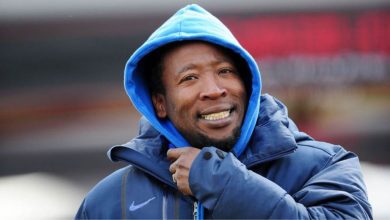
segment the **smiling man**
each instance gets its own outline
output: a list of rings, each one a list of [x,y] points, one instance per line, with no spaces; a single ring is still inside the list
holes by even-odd
[[[240,133],[240,128],[244,117],[247,101],[247,97],[241,71],[238,70],[234,61],[234,57],[221,48],[205,42],[197,41],[186,41],[172,45],[168,45],[169,50],[162,56],[161,51],[159,55],[161,58],[162,74],[161,81],[153,83],[153,85],[161,83],[164,89],[161,94],[153,90],[153,86],[149,86],[152,92],[152,99],[158,117],[162,119],[170,119],[175,126],[188,142],[192,146],[200,149],[204,146],[215,146],[228,151],[231,149],[238,138]],[[148,81],[153,81],[159,79],[158,74],[152,74],[148,77]]]
[[[213,218],[220,219],[229,218],[286,219],[319,218],[323,219],[346,218],[368,219],[372,216],[357,156],[339,146],[317,141],[300,131],[288,117],[286,107],[270,95],[261,95],[261,84],[260,73],[256,63],[249,53],[241,46],[227,28],[215,17],[197,5],[190,5],[180,10],[155,31],[149,38],[130,58],[125,68],[125,88],[134,105],[143,116],[140,122],[139,136],[124,145],[112,147],[108,154],[113,161],[121,160],[130,164],[107,177],[94,187],[84,200],[76,216],[77,219],[87,219],[152,218],[157,219],[186,218]]]

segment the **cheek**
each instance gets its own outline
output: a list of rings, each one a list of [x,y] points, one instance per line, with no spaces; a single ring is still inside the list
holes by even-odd
[[[247,93],[244,85],[240,80],[238,80],[235,82],[230,84],[231,86],[231,90],[235,96],[241,97],[242,101],[246,102],[247,97]]]
[[[234,85],[231,88],[231,89],[233,96],[236,96],[240,104],[241,107],[242,105],[242,112],[244,115],[246,110],[248,99],[248,95],[244,85],[241,81],[237,81],[236,83],[230,85]]]
[[[184,120],[188,118],[191,113],[192,103],[194,103],[191,98],[191,94],[187,91],[174,91],[168,96],[167,103],[168,111],[171,117],[175,117],[179,120]],[[180,118],[182,117],[186,116],[185,117],[187,118]]]

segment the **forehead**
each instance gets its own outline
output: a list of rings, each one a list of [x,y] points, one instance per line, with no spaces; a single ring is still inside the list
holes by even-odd
[[[232,62],[230,55],[227,51],[227,49],[223,49],[219,46],[209,43],[200,41],[188,42],[183,42],[177,45],[175,45],[167,51],[163,57],[163,63],[169,62],[170,64],[172,63],[183,64],[187,62],[195,62],[199,59],[215,59],[219,61]]]

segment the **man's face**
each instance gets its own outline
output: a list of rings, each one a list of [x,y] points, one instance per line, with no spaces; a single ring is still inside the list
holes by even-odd
[[[177,47],[168,52],[163,59],[163,70],[162,79],[165,89],[165,95],[161,94],[153,96],[153,101],[158,117],[163,118],[167,117],[172,121],[175,126],[192,146],[200,148],[206,146],[214,146],[222,148],[231,148],[239,137],[241,124],[245,115],[247,96],[243,81],[240,76],[231,58],[216,47],[206,43],[200,42],[192,42]]]

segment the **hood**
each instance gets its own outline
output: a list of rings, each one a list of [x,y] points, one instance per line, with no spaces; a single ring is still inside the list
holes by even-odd
[[[233,150],[236,155],[240,155],[244,150],[250,138],[255,126],[260,106],[261,82],[260,73],[257,64],[251,55],[243,48],[224,24],[211,14],[199,6],[195,5],[189,5],[179,10],[151,35],[143,45],[135,51],[126,64],[124,80],[125,89],[132,102],[135,107],[152,125],[156,129],[176,147],[189,146],[188,142],[179,132],[175,127],[170,120],[160,120],[155,113],[148,88],[146,84],[143,80],[143,77],[146,73],[139,68],[139,64],[143,58],[154,50],[162,46],[175,41],[197,40],[204,41],[224,47],[233,51],[243,58],[246,62],[251,75],[251,82],[250,95],[245,116],[241,130],[241,135],[234,147]]]

